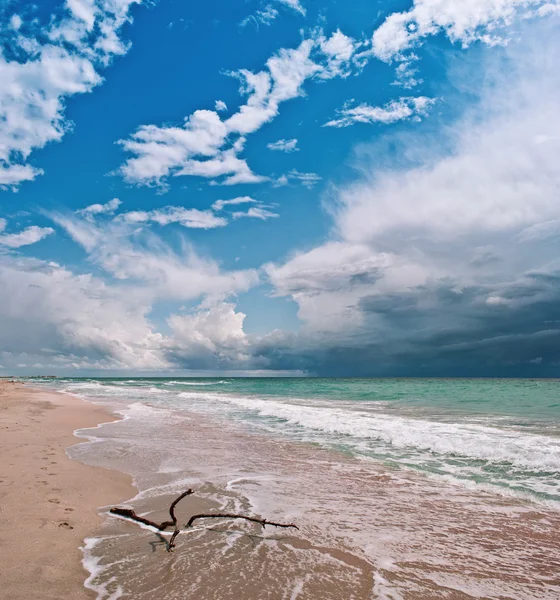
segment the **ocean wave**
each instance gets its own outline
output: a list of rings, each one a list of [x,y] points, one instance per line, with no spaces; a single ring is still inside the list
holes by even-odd
[[[164,383],[164,385],[174,385],[195,386],[211,386],[227,384],[231,383],[225,380],[219,380],[221,381],[203,382],[181,381],[172,381]]]
[[[96,389],[100,389],[108,387],[96,381],[89,381],[87,382],[77,382],[67,383],[66,389],[71,390],[81,390]]]
[[[519,468],[545,471],[560,472],[560,439],[535,434],[525,433],[510,429],[506,430],[483,425],[448,423],[325,406],[310,406],[248,397],[204,394],[205,400],[227,404],[250,411],[257,417],[272,419],[279,419],[287,424],[326,435],[331,438],[342,436],[362,442],[379,443],[402,450],[413,449],[433,454],[472,459],[495,463],[505,463]],[[180,397],[194,399],[202,395],[183,392]]]

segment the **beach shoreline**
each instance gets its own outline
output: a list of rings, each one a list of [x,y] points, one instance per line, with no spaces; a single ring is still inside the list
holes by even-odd
[[[133,381],[118,381],[112,386],[88,380],[58,386],[67,394],[28,388],[20,384],[0,383],[0,406],[3,414],[0,450],[6,458],[0,474],[4,523],[0,523],[0,548],[7,557],[0,581],[7,598],[17,600],[41,598],[130,598],[148,600],[159,596],[205,600],[258,600],[265,597],[275,600],[398,598],[405,600],[491,598],[542,600],[556,598],[560,590],[557,533],[560,529],[560,514],[546,505],[467,486],[451,485],[446,481],[364,459],[305,440],[297,441],[274,432],[237,423],[224,414],[197,412],[193,392],[175,394]],[[178,535],[176,552],[166,553],[166,537],[120,518],[104,518],[109,506],[125,505],[157,522],[167,519],[170,502],[189,487],[196,491],[176,507],[179,524],[187,523],[191,515],[216,511],[257,516],[298,525],[299,530],[281,530],[230,520],[202,522]],[[203,397],[217,402],[216,397],[204,392]]]
[[[92,427],[111,420],[113,415],[106,409],[65,394],[31,388],[17,382],[0,381],[0,409],[1,421],[0,452],[3,459],[0,468],[0,552],[3,558],[0,574],[0,587],[3,597],[12,600],[94,599],[97,595],[83,586],[88,574],[82,563],[81,547],[85,538],[95,534],[103,522],[97,509],[112,503],[116,504],[134,495],[136,491],[129,476],[114,470],[89,466],[69,458],[66,449],[84,441],[74,435],[74,430]]]

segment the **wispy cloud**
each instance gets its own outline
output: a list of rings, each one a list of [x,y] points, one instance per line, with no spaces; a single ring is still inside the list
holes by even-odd
[[[268,144],[267,143],[267,148],[273,151],[280,151],[288,153],[299,151],[299,148],[297,147],[298,141],[297,139],[282,139]]]
[[[270,25],[278,16],[278,11],[271,5],[266,5],[263,9],[259,10],[243,19],[239,24],[241,27],[245,27],[250,24],[254,24],[258,29],[260,25]]]
[[[207,210],[189,209],[178,206],[168,206],[163,208],[149,211],[132,211],[120,214],[118,219],[131,224],[145,223],[152,222],[163,226],[175,223],[187,228],[200,229],[212,229],[227,226],[227,220],[221,217],[216,216],[212,211]]]
[[[244,204],[249,204],[253,205],[246,211],[234,211],[231,216],[235,219],[246,217],[259,219],[264,221],[273,218],[279,217],[279,215],[269,210],[270,206],[244,195],[244,197],[239,197],[228,200],[219,200],[213,203],[212,209],[216,211],[221,211],[227,207],[238,206]]]
[[[275,0],[278,2],[296,11],[305,16],[306,12],[306,10],[301,3],[300,0]]]
[[[265,221],[269,219],[279,217],[279,214],[273,212],[265,208],[261,207],[250,207],[247,211],[243,212],[235,212],[231,215],[236,219],[243,218],[254,218],[259,219]]]
[[[232,206],[249,203],[255,204],[259,202],[258,201],[248,196],[242,196],[244,197],[239,197],[231,199],[225,200],[219,200],[215,201],[212,205],[212,209],[216,211],[220,211],[224,209],[224,207],[228,206]]]
[[[71,215],[56,214],[51,215],[54,221],[68,233],[75,242],[84,248],[90,260],[116,279],[133,283],[141,287],[144,295],[148,294],[152,298],[161,298],[187,300],[207,296],[224,296],[249,289],[258,281],[258,274],[253,270],[223,272],[215,261],[200,256],[185,240],[180,253],[176,252],[149,228],[138,229],[137,224],[146,218],[161,221],[162,226],[174,221],[190,227],[204,227],[215,225],[206,221],[207,215],[200,221],[180,213],[162,211],[154,214],[126,213],[120,218],[99,224]],[[179,218],[185,221],[175,221]]]
[[[315,173],[310,172],[308,173],[304,172],[300,172],[294,169],[277,179],[275,183],[277,187],[285,185],[293,181],[299,182],[306,187],[310,189],[314,187],[318,183],[322,180],[322,177]]]
[[[374,123],[389,124],[412,118],[419,118],[426,115],[435,102],[435,99],[428,98],[424,96],[418,97],[404,97],[392,101],[382,107],[376,107],[364,103],[356,106],[352,106],[352,102],[347,103],[342,109],[338,111],[339,117],[324,124],[325,127],[347,127],[359,123]]]
[[[0,247],[5,247],[14,249],[33,244],[54,233],[53,229],[49,227],[30,226],[18,233],[4,233],[0,235]],[[1,223],[0,231],[4,230],[6,225],[5,220],[2,219],[3,223]]]

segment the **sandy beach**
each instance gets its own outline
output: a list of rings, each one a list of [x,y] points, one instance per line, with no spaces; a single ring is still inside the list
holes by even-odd
[[[169,400],[174,394],[150,382],[142,389],[137,381],[104,383],[89,380],[52,383],[97,404],[66,394],[29,388],[20,383],[0,382],[1,435],[0,502],[1,597],[10,600],[108,598],[226,600],[342,600],[374,598],[389,600],[469,599],[556,600],[560,593],[558,541],[559,511],[542,504],[458,485],[365,460],[306,441],[297,441],[195,411],[192,392],[180,392],[177,406]],[[125,520],[105,517],[107,506],[125,505],[158,522],[165,520],[170,503],[183,489],[196,490],[176,508],[179,522],[185,524],[193,514],[217,511],[258,516],[280,522],[297,523],[299,530],[281,530],[233,520],[199,522],[177,538],[177,551],[168,555],[164,538]],[[164,406],[153,405],[159,395],[166,399]],[[88,575],[90,591],[83,586]]]
[[[101,521],[97,511],[98,507],[121,501],[135,494],[129,476],[118,472],[84,465],[67,457],[65,449],[79,441],[73,434],[74,429],[94,426],[113,418],[106,410],[69,396],[30,389],[21,384],[0,381],[0,453],[2,457],[0,469],[0,552],[2,559],[0,574],[1,597],[7,600],[34,599],[49,600],[95,598],[95,593],[84,589],[84,581],[88,574],[82,566],[80,548],[84,538],[96,531]]]

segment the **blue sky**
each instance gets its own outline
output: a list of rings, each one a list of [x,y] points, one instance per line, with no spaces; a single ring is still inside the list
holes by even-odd
[[[421,0],[349,3],[308,0],[212,0],[201,5],[177,0],[50,0],[39,5],[11,0],[1,4],[0,178],[0,372],[73,374],[194,373],[357,375],[558,375],[559,360],[557,233],[560,229],[560,119],[558,115],[559,3],[536,0]]]

